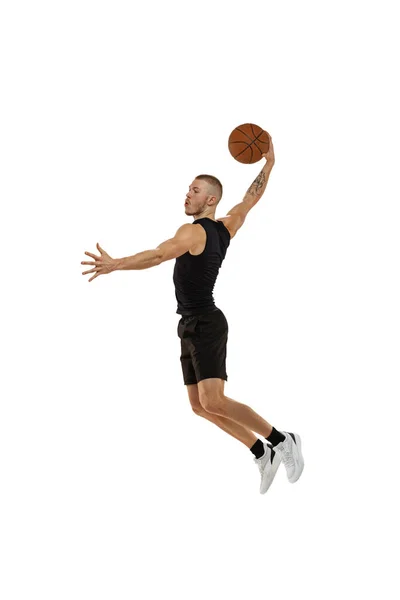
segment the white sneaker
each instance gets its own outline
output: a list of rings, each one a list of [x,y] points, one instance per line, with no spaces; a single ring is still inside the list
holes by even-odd
[[[274,448],[266,442],[263,443],[265,451],[264,454],[261,458],[254,458],[254,462],[256,463],[259,468],[261,474],[261,478],[260,493],[263,494],[268,490],[274,478],[280,464],[281,460],[280,454],[275,452]]]
[[[304,467],[304,461],[301,450],[301,440],[299,434],[282,431],[282,434],[285,435],[285,440],[274,446],[274,450],[281,456],[281,459],[286,468],[289,482],[294,483],[299,479]]]

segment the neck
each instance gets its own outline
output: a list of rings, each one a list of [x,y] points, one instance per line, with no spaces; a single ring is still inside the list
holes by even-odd
[[[215,213],[201,213],[198,215],[193,215],[194,220],[202,218],[208,218],[215,221]]]

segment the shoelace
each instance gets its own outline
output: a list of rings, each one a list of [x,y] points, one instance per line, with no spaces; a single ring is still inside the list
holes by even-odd
[[[285,467],[290,467],[294,466],[294,459],[292,454],[290,450],[283,444],[282,443],[281,452],[282,462],[284,463]]]

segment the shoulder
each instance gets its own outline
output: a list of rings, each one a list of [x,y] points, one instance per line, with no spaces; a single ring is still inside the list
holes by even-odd
[[[193,224],[187,223],[180,226],[176,232],[175,237],[183,238],[188,239],[196,243],[199,239],[204,233],[204,229],[201,224]]]
[[[176,235],[181,234],[186,235],[190,234],[190,232],[192,229],[192,224],[187,223],[182,225],[177,229]]]

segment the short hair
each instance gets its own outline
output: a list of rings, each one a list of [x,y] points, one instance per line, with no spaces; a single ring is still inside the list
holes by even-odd
[[[221,183],[218,178],[215,177],[211,175],[205,174],[200,174],[202,175],[198,175],[195,179],[199,179],[207,182],[212,189],[213,191],[213,195],[215,195],[217,199],[217,203],[215,204],[218,204],[222,197],[223,192],[223,188]]]

